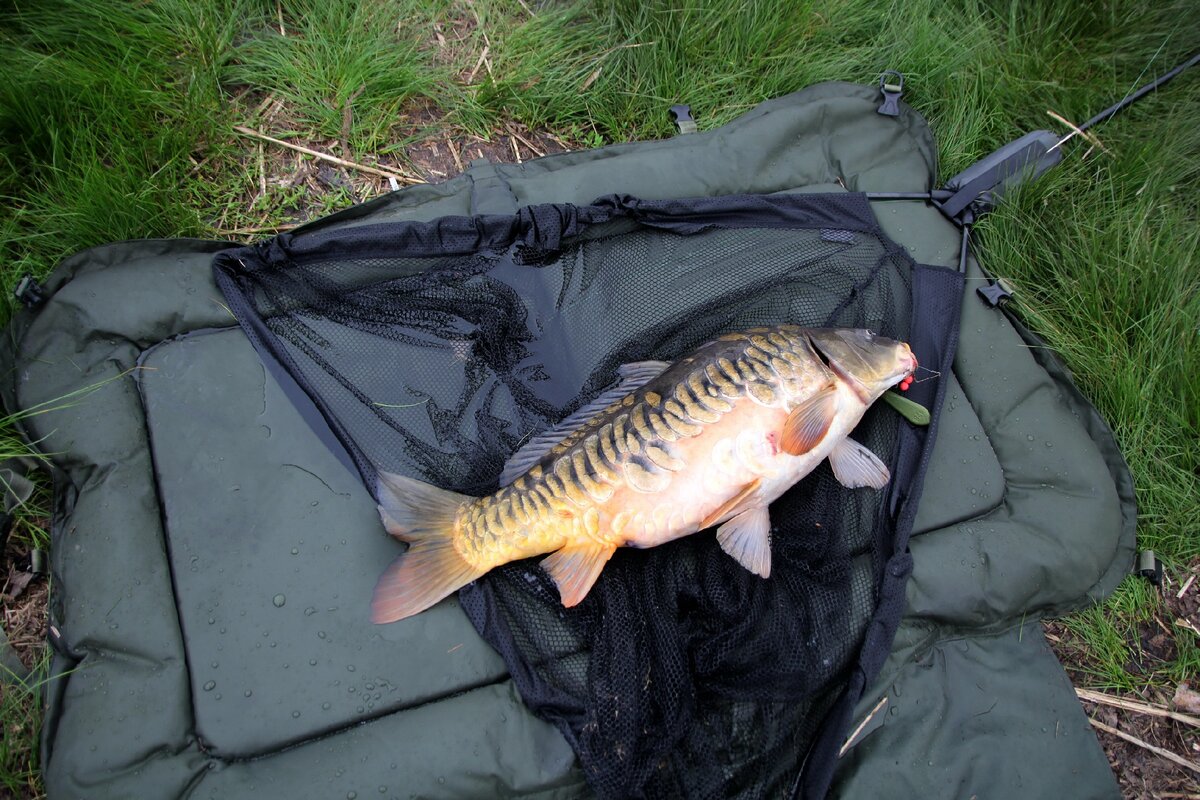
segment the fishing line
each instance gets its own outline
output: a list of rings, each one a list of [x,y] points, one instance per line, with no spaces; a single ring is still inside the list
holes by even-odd
[[[1129,93],[1117,103],[1111,106],[1080,125],[1076,129],[1060,140],[1050,150],[1055,149],[1077,134],[1081,134],[1097,124],[1107,120],[1128,106],[1162,86],[1187,69],[1200,63],[1200,52],[1197,52],[1186,61],[1178,65],[1155,80],[1143,86],[1135,92]],[[1149,69],[1148,65],[1143,71],[1143,75]],[[1158,56],[1157,51],[1150,63]]]
[[[940,377],[942,373],[939,371],[930,369],[919,364],[916,369],[919,370],[923,370],[931,374],[927,376],[919,379],[914,378],[912,382],[915,383],[920,383]]]

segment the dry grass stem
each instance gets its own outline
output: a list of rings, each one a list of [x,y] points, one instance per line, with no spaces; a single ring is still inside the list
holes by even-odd
[[[393,177],[399,182],[410,184],[417,184],[426,183],[423,179],[391,170],[366,165],[338,157],[319,151],[272,137],[244,126],[236,125],[232,127],[236,132],[309,155],[315,158],[363,172],[380,176],[385,178]]]
[[[472,69],[471,69],[466,78],[466,84],[472,84],[480,67],[484,65],[488,55],[489,48],[486,44]]]
[[[1111,151],[1108,150],[1093,133],[1079,129],[1076,125],[1052,110],[1048,110],[1047,114],[1059,122],[1070,128],[1072,132],[1058,142],[1055,146],[1060,146],[1074,136],[1079,135],[1092,144],[1093,147],[1098,148],[1107,154],[1112,155]],[[1091,149],[1086,152],[1090,153]],[[1083,156],[1086,157],[1087,153]]]
[[[300,226],[292,224],[281,224],[277,225],[268,225],[237,228],[223,231],[220,232],[227,235],[238,235],[242,236],[280,233],[292,230]]]
[[[581,85],[579,89],[580,93],[586,91],[599,77],[603,69],[603,66],[598,66]]]
[[[1172,752],[1151,744],[1131,735],[1118,730],[1094,719],[1089,719],[1090,723],[1096,728],[1147,750],[1180,766],[1200,774],[1200,764],[1189,761]]]
[[[1156,706],[1088,689],[1076,688],[1076,694],[1082,700],[1111,706],[1138,713],[1171,719],[1191,726],[1200,728],[1200,718],[1195,717],[1175,712]]]
[[[852,732],[845,741],[839,750],[837,758],[841,758],[848,750],[856,738],[870,721],[876,717],[884,708],[887,704],[888,698],[885,694],[872,709],[870,713],[866,716]]]
[[[506,127],[507,132],[514,138],[521,143],[534,154],[539,157],[543,157],[547,154],[531,142],[525,137],[520,134],[512,124],[508,124]]]
[[[267,187],[265,165],[264,146],[262,142],[258,142],[257,147],[257,160],[259,176],[259,187],[260,197],[265,197],[267,191]]]
[[[460,172],[464,171],[464,166],[459,152],[452,140],[448,139],[446,141],[448,148],[450,151],[456,166]]]

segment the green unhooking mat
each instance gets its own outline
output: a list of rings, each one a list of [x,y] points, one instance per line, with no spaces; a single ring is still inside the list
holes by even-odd
[[[13,319],[3,394],[9,412],[27,411],[21,432],[48,455],[54,472],[52,643],[55,652],[43,744],[46,784],[52,797],[578,797],[598,787],[563,734],[572,728],[527,695],[531,677],[500,656],[475,604],[490,583],[395,625],[372,626],[367,609],[375,579],[396,554],[361,477],[366,462],[391,457],[483,492],[517,442],[506,420],[537,427],[600,384],[611,353],[578,351],[575,386],[552,380],[531,413],[502,392],[452,414],[408,389],[362,403],[385,436],[400,419],[455,447],[433,454],[360,457],[388,440],[348,433],[326,400],[337,387],[307,393],[294,383],[301,362],[279,364],[254,348],[283,330],[270,321],[296,309],[296,293],[270,312],[253,345],[213,277],[214,255],[224,250],[225,276],[262,265],[336,262],[340,246],[379,243],[378,231],[473,231],[483,244],[512,243],[535,228],[538,245],[512,263],[472,270],[433,263],[417,238],[394,242],[358,266],[393,276],[559,273],[568,252],[577,268],[538,301],[563,313],[539,318],[540,331],[575,314],[594,342],[605,315],[567,307],[567,287],[611,280],[605,243],[634,238],[649,255],[678,246],[696,282],[640,292],[639,336],[613,349],[684,347],[682,320],[662,321],[668,291],[694,298],[708,320],[728,308],[728,324],[767,312],[848,314],[864,326],[908,326],[908,316],[953,320],[955,309],[920,304],[905,312],[866,300],[881,279],[978,283],[985,276],[972,257],[960,278],[960,231],[925,200],[869,199],[872,192],[927,193],[937,181],[934,143],[922,118],[901,103],[898,116],[881,114],[875,89],[825,83],[768,103],[715,131],[507,165],[478,164],[444,185],[410,187],[242,252],[222,243],[177,240],[120,243],[74,255],[46,279],[43,301]],[[851,650],[806,710],[803,747],[768,783],[747,784],[733,767],[715,796],[802,794],[843,796],[1115,797],[1118,790],[1068,681],[1040,635],[1039,617],[1087,605],[1110,593],[1132,564],[1134,512],[1131,481],[1110,433],[1055,358],[1005,315],[968,290],[961,297],[953,362],[924,389],[937,414],[937,435],[915,490],[908,553],[880,554],[855,627],[821,633],[825,646]],[[797,257],[826,280],[824,305],[808,306],[802,290],[742,292],[747,281]],[[603,197],[618,218],[588,219],[592,231],[559,214],[565,245],[546,248],[548,217],[528,208],[591,209]],[[864,425],[902,463],[907,424],[882,407]],[[886,594],[885,563],[906,595],[898,629],[866,622]],[[717,749],[761,721],[727,706],[728,727],[708,732]],[[301,316],[289,346],[327,342],[327,314],[316,328]],[[411,370],[431,386],[460,364],[440,368],[415,354]],[[670,775],[641,783],[662,795],[688,782]],[[656,277],[631,270],[605,296]],[[754,764],[759,753],[721,752],[731,765]],[[424,307],[448,296],[443,288],[422,287]],[[885,644],[875,660],[856,652],[863,641]],[[874,261],[846,254],[876,241]],[[863,514],[893,513],[883,496]],[[763,224],[763,213],[787,216],[787,225]],[[754,235],[722,239],[725,230],[755,230]],[[839,208],[825,223],[813,208]],[[318,268],[302,285],[324,285]],[[561,661],[586,655],[566,648]]]

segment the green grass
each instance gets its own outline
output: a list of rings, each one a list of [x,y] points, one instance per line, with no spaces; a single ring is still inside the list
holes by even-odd
[[[665,106],[688,101],[703,126],[722,124],[760,101],[827,79],[874,83],[883,69],[901,69],[911,81],[908,99],[926,114],[938,132],[945,168],[952,174],[1029,126],[1045,127],[1048,106],[1074,119],[1120,95],[1165,41],[1161,64],[1195,46],[1197,38],[1175,28],[1185,3],[1149,11],[1136,4],[1083,7],[1061,4],[945,3],[929,0],[892,4],[858,0],[726,3],[721,0],[664,1],[618,0],[609,3],[559,4],[512,31],[495,50],[499,76],[480,96],[495,112],[506,110],[533,124],[593,126],[609,140],[670,134]]]
[[[30,678],[17,682],[12,675],[2,676],[0,680],[15,680],[0,689],[0,719],[4,727],[4,735],[0,737],[0,795],[17,798],[38,797],[44,794],[41,782],[38,745],[41,723],[41,709],[44,699],[45,682],[36,676],[48,674],[50,653],[48,648],[43,651]]]
[[[0,16],[0,287],[8,291],[25,271],[42,276],[69,252],[124,238],[204,236],[335,210],[354,200],[346,188],[321,194],[281,181],[260,192],[259,143],[232,133],[239,123],[364,162],[380,155],[402,160],[408,141],[446,125],[478,133],[512,118],[588,145],[671,134],[665,107],[689,102],[702,129],[713,127],[772,97],[830,78],[872,84],[883,69],[901,69],[908,80],[905,98],[927,116],[939,140],[943,179],[1028,129],[1058,128],[1047,109],[1079,122],[1200,46],[1200,19],[1188,2],[1026,3],[971,0],[952,2],[637,0],[381,0],[157,2],[48,0],[5,4]],[[1200,554],[1194,523],[1200,516],[1200,258],[1200,69],[1096,130],[1110,153],[1080,157],[1086,147],[1072,142],[1064,165],[1005,204],[979,227],[983,262],[1018,285],[1018,312],[1059,351],[1116,432],[1136,478],[1142,544],[1160,552],[1174,576]],[[1079,667],[1093,684],[1131,689],[1196,678],[1200,654],[1189,633],[1177,633],[1178,655],[1170,664],[1138,668],[1138,627],[1157,616],[1171,621],[1163,601],[1132,579],[1103,607],[1075,615],[1065,623],[1079,647]],[[22,739],[27,749],[36,737],[35,695],[6,693],[0,716],[35,720]],[[28,777],[11,743],[0,759],[0,787],[11,788]],[[44,538],[33,508],[18,526],[19,538]],[[19,447],[10,427],[0,428],[0,449]],[[265,158],[293,157],[266,145]]]
[[[437,70],[422,53],[432,21],[426,12],[396,3],[367,2],[353,5],[325,0],[307,0],[287,3],[287,10],[274,20],[259,25],[231,52],[232,58],[225,80],[262,90],[289,101],[297,122],[308,131],[332,140],[345,136],[350,152],[379,151],[394,141],[393,131],[402,121],[403,104],[415,98],[431,99],[440,94],[452,94]]]
[[[195,235],[203,230],[197,192],[188,186],[195,159],[219,153],[224,100],[218,77],[229,50],[243,4],[171,2],[153,5],[75,2],[34,5],[8,16],[0,30],[0,45],[6,56],[0,63],[0,191],[5,203],[0,251],[5,263],[3,282],[7,289],[24,270],[41,274],[62,257],[81,248],[126,238]]]

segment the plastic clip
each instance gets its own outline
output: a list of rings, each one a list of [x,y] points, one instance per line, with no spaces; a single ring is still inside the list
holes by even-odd
[[[14,290],[14,297],[21,302],[28,308],[33,309],[41,305],[46,298],[43,286],[28,273],[23,276]]]
[[[680,104],[669,107],[668,112],[679,134],[689,134],[698,132],[698,128],[691,115],[690,105]]]
[[[904,78],[900,72],[889,70],[881,74],[879,86],[884,99],[876,112],[882,115],[895,116],[900,115],[899,101],[903,92]],[[894,81],[888,81],[889,75]]]
[[[1144,550],[1139,553],[1138,564],[1138,574],[1145,578],[1157,587],[1161,587],[1162,583],[1162,563],[1157,557],[1153,550]]]
[[[984,301],[989,306],[994,308],[1006,305],[1011,299],[1013,295],[1013,291],[1010,285],[1002,279],[997,279],[977,288],[977,293]]]

